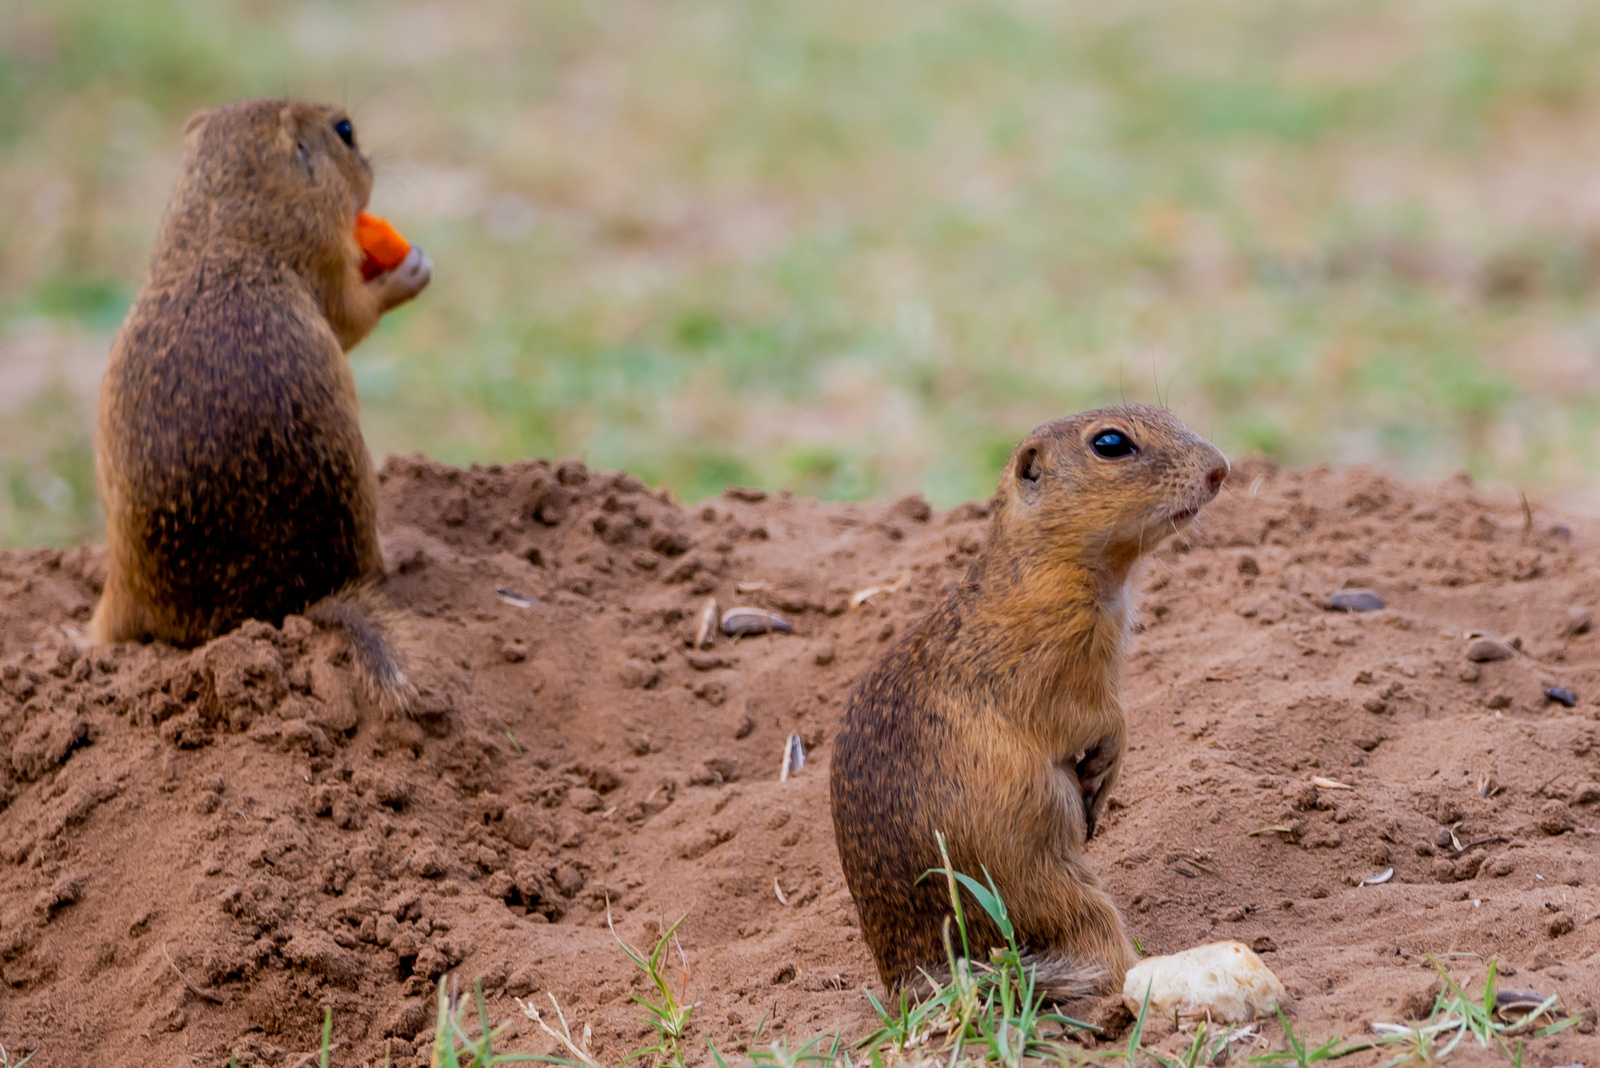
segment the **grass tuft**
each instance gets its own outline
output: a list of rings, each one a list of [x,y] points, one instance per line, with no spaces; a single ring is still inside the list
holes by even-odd
[[[1020,1066],[1025,1059],[1074,1057],[1079,1048],[1066,1042],[1072,1035],[1093,1029],[1091,1025],[1045,1009],[1045,993],[1038,988],[1036,968],[1027,961],[1005,905],[986,870],[983,882],[953,869],[942,833],[937,841],[943,866],[923,876],[943,874],[950,894],[954,926],[962,951],[957,953],[949,922],[944,932],[949,978],[926,976],[934,991],[915,1004],[904,989],[894,1011],[887,1009],[869,990],[865,991],[880,1019],[880,1028],[857,1044],[876,1065],[887,1055],[894,1057],[925,1053],[956,1065],[966,1056],[989,1063]],[[961,890],[965,891],[997,927],[1005,944],[990,950],[987,960],[973,960]]]
[[[1378,1021],[1371,1024],[1375,1038],[1347,1043],[1339,1037],[1313,1048],[1295,1032],[1280,1008],[1279,1015],[1289,1048],[1253,1057],[1249,1063],[1301,1068],[1366,1050],[1381,1049],[1394,1055],[1382,1068],[1397,1068],[1401,1065],[1435,1066],[1449,1057],[1469,1034],[1483,1047],[1493,1047],[1511,1064],[1520,1067],[1523,1060],[1523,1037],[1547,1038],[1579,1023],[1578,1017],[1555,1018],[1559,1000],[1554,996],[1530,1002],[1502,1000],[1498,987],[1498,962],[1490,960],[1481,996],[1473,998],[1432,955],[1428,959],[1445,984],[1426,1020],[1401,1023]],[[1515,1047],[1509,1046],[1506,1039],[1516,1039]]]
[[[1156,1051],[1146,1051],[1162,1068],[1205,1068],[1225,1061],[1231,1044],[1235,1038],[1235,1030],[1231,1025],[1219,1035],[1212,1035],[1207,1021],[1201,1021],[1198,1025],[1193,1039],[1189,1047],[1177,1057],[1168,1057]]]
[[[498,1053],[493,1048],[500,1029],[492,1028],[480,980],[474,986],[474,1004],[478,1025],[476,1037],[470,1031],[467,1006],[447,993],[446,980],[440,979],[437,998],[438,1014],[431,1064],[432,1068],[491,1068],[496,1065],[519,1063],[567,1064],[582,1063],[544,1055]],[[328,1033],[325,1029],[323,1064],[326,1068]]]
[[[1521,1066],[1523,1055],[1523,1038],[1547,1038],[1579,1023],[1578,1016],[1556,1017],[1559,999],[1554,995],[1532,1003],[1503,1002],[1498,987],[1498,961],[1490,960],[1481,997],[1472,998],[1439,961],[1431,956],[1427,959],[1439,974],[1444,984],[1427,1021],[1400,1024],[1381,1022],[1372,1024],[1380,1045],[1396,1048],[1399,1054],[1384,1067],[1390,1068],[1407,1063],[1434,1065],[1448,1056],[1470,1034],[1481,1047],[1494,1047],[1510,1063]],[[1507,1045],[1507,1039],[1515,1039],[1515,1049]]]
[[[1360,1042],[1346,1045],[1342,1037],[1333,1038],[1319,1046],[1311,1047],[1302,1035],[1297,1035],[1281,1007],[1277,1011],[1278,1018],[1284,1029],[1287,1046],[1285,1050],[1271,1052],[1250,1058],[1252,1064],[1280,1065],[1289,1068],[1309,1068],[1314,1064],[1339,1058],[1358,1051],[1372,1048],[1373,1042]]]
[[[687,987],[690,971],[687,959],[676,937],[677,931],[687,917],[687,913],[663,930],[647,958],[617,934],[608,906],[607,923],[613,935],[629,958],[651,982],[656,992],[655,999],[634,995],[633,1000],[648,1009],[646,1020],[657,1035],[656,1044],[636,1050],[623,1059],[629,1061],[643,1057],[652,1057],[657,1064],[683,1068],[682,1043],[696,1004],[687,1002]],[[676,949],[682,966],[682,980],[675,994],[664,972],[664,964],[669,944]]]
[[[12,1060],[10,1055],[4,1046],[0,1046],[0,1068],[21,1068],[31,1062],[38,1051],[37,1049],[27,1055],[20,1060]]]

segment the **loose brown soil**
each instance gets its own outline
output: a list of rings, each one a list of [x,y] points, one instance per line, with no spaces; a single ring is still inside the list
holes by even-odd
[[[512,999],[552,995],[606,1057],[645,1045],[636,974],[605,925],[608,900],[621,935],[637,945],[679,914],[695,1014],[691,1054],[703,1060],[707,1037],[736,1051],[765,1016],[767,1035],[862,1034],[873,1021],[862,987],[878,984],[837,867],[826,793],[829,744],[850,681],[963,573],[987,533],[981,504],[930,516],[920,502],[844,504],[746,494],[684,509],[627,477],[541,463],[466,471],[400,458],[382,471],[382,508],[395,602],[426,699],[416,722],[387,724],[355,694],[343,636],[292,617],[281,630],[254,624],[192,653],[158,647],[76,648],[104,569],[100,548],[0,553],[0,1045],[38,1052],[37,1065],[292,1065],[314,1048],[324,1006],[334,1009],[335,1064],[415,1063],[430,1031],[432,979],[481,976],[510,1048],[555,1052]],[[1558,520],[1458,482],[1413,488],[1367,473],[1279,475],[1246,468],[1198,526],[1161,550],[1139,578],[1145,609],[1125,680],[1133,743],[1104,833],[1090,850],[1146,952],[1164,952],[1227,936],[1255,944],[1290,988],[1300,1024],[1322,1038],[1425,1005],[1433,953],[1473,978],[1497,954],[1509,986],[1556,994],[1592,1021],[1599,991],[1600,632],[1562,637],[1569,606],[1600,606],[1600,522]],[[686,647],[707,596],[781,611],[796,633]],[[1572,1032],[1531,1046],[1530,1064],[1600,1061],[1600,1039]],[[1468,628],[1521,639],[1515,659],[1473,666],[1462,657]],[[1343,585],[1375,588],[1390,607],[1364,616],[1327,612],[1318,600]],[[788,783],[777,779],[788,734],[803,738],[811,761]],[[910,585],[849,611],[851,592],[905,575]],[[1546,700],[1547,683],[1576,691],[1576,709]],[[1461,843],[1503,835],[1452,859],[1449,827]],[[497,586],[537,599],[529,608],[506,603]],[[1349,783],[1350,791],[1314,788],[1313,775]],[[1463,1046],[1461,1064],[1498,1059]],[[1356,885],[1392,866],[1391,882]]]

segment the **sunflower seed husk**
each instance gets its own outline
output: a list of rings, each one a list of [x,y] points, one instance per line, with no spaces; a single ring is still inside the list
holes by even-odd
[[[1544,695],[1548,700],[1558,703],[1567,708],[1571,708],[1576,706],[1578,699],[1573,691],[1565,687],[1552,685],[1545,688]]]
[[[904,572],[900,577],[890,583],[866,587],[853,593],[849,599],[849,607],[851,611],[856,611],[865,603],[878,595],[895,593],[909,585],[911,576],[909,572]]]
[[[805,763],[805,752],[803,744],[797,734],[790,734],[785,745],[784,754],[780,774],[780,782],[786,781],[803,767]]]
[[[536,599],[523,594],[504,586],[498,586],[495,590],[496,596],[505,603],[519,608],[530,609],[539,603]]]
[[[1335,592],[1327,598],[1326,605],[1329,610],[1350,612],[1355,613],[1382,610],[1386,605],[1383,599],[1370,589],[1347,589]]]
[[[728,610],[721,616],[721,629],[723,633],[732,636],[775,632],[792,633],[793,627],[788,621],[775,613],[751,606],[738,606]]]
[[[707,600],[700,615],[693,648],[702,649],[712,646],[720,619],[720,608],[716,599],[712,597]]]

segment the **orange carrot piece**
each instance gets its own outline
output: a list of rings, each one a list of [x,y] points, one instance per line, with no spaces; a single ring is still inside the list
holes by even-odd
[[[364,279],[370,280],[399,266],[408,255],[411,247],[395,228],[384,219],[361,212],[356,219],[355,235],[358,243],[364,254],[361,270]]]

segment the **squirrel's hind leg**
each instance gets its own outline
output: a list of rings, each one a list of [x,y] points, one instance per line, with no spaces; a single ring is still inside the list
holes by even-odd
[[[1104,990],[1119,990],[1125,973],[1137,958],[1115,904],[1089,870],[1069,861],[1060,865],[1060,873],[1046,885],[1040,885],[1023,905],[1026,915],[1016,917],[1019,929],[1041,957],[1053,958],[1083,970],[1103,969]]]

